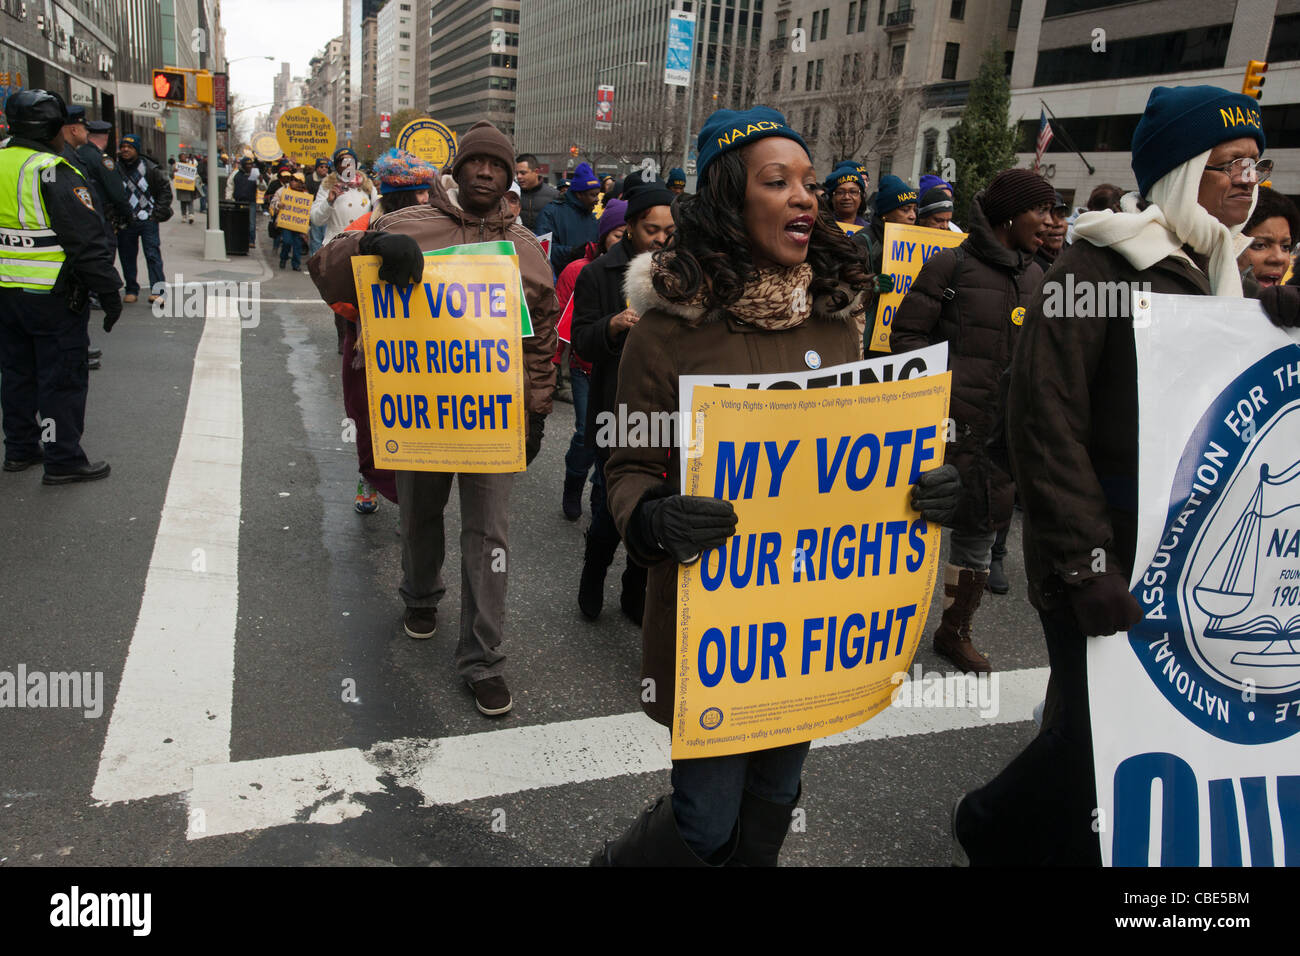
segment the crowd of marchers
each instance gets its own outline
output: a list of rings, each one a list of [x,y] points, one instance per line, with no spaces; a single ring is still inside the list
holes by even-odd
[[[557,189],[545,183],[536,159],[486,121],[463,134],[452,162],[442,169],[394,149],[363,174],[349,149],[321,164],[310,221],[326,228],[324,243],[307,261],[312,280],[338,319],[345,413],[357,424],[357,512],[371,515],[385,497],[400,508],[403,632],[420,641],[435,636],[444,593],[444,513],[454,483],[460,500],[462,569],[455,663],[479,711],[494,718],[511,711],[504,638],[512,475],[382,470],[374,465],[352,256],[378,255],[383,282],[420,282],[425,252],[483,240],[513,242],[535,334],[524,339],[527,463],[536,459],[564,367],[575,411],[556,495],[566,519],[581,518],[587,484],[591,519],[580,571],[574,561],[575,604],[587,620],[602,614],[606,573],[620,544],[628,553],[619,606],[642,630],[642,671],[659,693],[639,696],[648,715],[667,727],[673,711],[677,567],[724,543],[737,528],[730,501],[680,493],[678,447],[600,446],[592,424],[601,412],[677,413],[679,376],[778,373],[855,361],[869,354],[880,296],[894,287],[883,267],[886,226],[893,222],[963,232],[963,241],[928,258],[890,321],[894,353],[947,342],[955,428],[943,465],[921,473],[909,500],[922,519],[948,529],[942,621],[933,637],[934,649],[966,673],[991,670],[972,637],[983,592],[1006,593],[1005,542],[1016,501],[1023,510],[1026,587],[1042,621],[1051,674],[1040,733],[996,779],[955,799],[951,821],[956,856],[975,864],[1098,864],[1085,658],[1087,643],[1128,629],[1142,616],[1127,584],[1134,559],[1137,512],[1137,403],[1133,336],[1128,312],[1062,320],[1043,313],[1045,285],[1123,281],[1161,292],[1261,299],[1260,323],[1300,325],[1300,290],[1283,283],[1300,222],[1290,201],[1260,185],[1271,169],[1254,100],[1211,86],[1153,89],[1131,145],[1135,189],[1100,187],[1075,211],[1032,170],[1007,169],[957,206],[952,185],[930,175],[915,186],[887,175],[873,189],[865,167],[848,157],[819,178],[801,134],[775,109],[717,110],[698,132],[696,191],[678,168],[662,179],[641,170],[602,179],[585,162]],[[728,756],[673,760],[671,790],[595,854],[595,865],[775,865],[802,787],[805,742]],[[4,382],[6,471],[39,461],[40,444],[30,428],[40,380],[16,356],[35,333],[30,288],[0,281],[0,367]],[[19,195],[23,164],[34,151],[58,152],[60,127],[9,116],[13,136],[0,159],[0,228],[24,228],[5,196]],[[63,265],[104,297],[106,243],[78,245]],[[53,229],[85,228],[68,217],[62,171],[48,193]],[[246,199],[252,169],[230,178]],[[9,384],[31,378],[30,396]]]

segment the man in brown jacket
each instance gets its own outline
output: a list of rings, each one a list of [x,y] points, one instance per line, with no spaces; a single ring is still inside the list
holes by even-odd
[[[511,241],[515,246],[535,334],[522,340],[526,367],[527,459],[530,464],[540,449],[545,417],[551,410],[555,376],[556,324],[559,312],[550,266],[534,236],[505,212],[503,201],[515,165],[512,143],[490,123],[478,122],[461,138],[456,158],[431,195],[430,205],[409,207],[379,218],[367,232],[344,232],[325,245],[309,263],[310,273],[325,302],[357,304],[350,263],[354,255],[378,254],[384,259],[379,278],[403,284],[422,277],[422,252],[473,242]],[[503,675],[505,655],[500,650],[508,578],[500,559],[508,559],[508,513],[513,474],[462,474],[458,473],[462,521],[462,602],[460,635],[455,657],[458,671],[474,693],[478,709],[489,717],[509,712],[513,703]],[[397,475],[404,571],[400,592],[406,605],[404,629],[411,638],[428,639],[436,631],[437,605],[445,592],[441,574],[445,553],[443,515],[454,473],[400,470]]]

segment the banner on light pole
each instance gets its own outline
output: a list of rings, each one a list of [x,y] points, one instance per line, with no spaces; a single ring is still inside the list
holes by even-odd
[[[599,85],[597,92],[596,115],[595,129],[600,130],[607,130],[612,128],[614,100],[614,85]]]
[[[694,14],[674,10],[670,15],[664,84],[684,87],[690,85],[695,18]]]

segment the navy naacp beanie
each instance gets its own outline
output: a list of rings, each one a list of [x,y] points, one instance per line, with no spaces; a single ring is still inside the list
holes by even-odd
[[[697,141],[699,183],[707,182],[707,171],[714,161],[725,152],[745,146],[769,136],[779,136],[795,140],[812,158],[802,137],[786,123],[785,117],[777,110],[762,105],[743,111],[718,109],[702,125]]]
[[[1249,136],[1256,138],[1261,154],[1266,146],[1258,102],[1251,97],[1212,86],[1195,86],[1154,88],[1135,131],[1132,143],[1132,168],[1136,176],[1139,192],[1145,197],[1152,186],[1170,171],[1222,142]]]
[[[908,204],[916,204],[918,200],[917,191],[898,177],[893,175],[885,175],[880,179],[875,199],[875,210],[878,216]]]

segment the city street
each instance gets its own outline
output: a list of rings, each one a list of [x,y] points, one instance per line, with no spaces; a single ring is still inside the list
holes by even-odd
[[[434,639],[416,642],[402,633],[398,507],[385,500],[373,516],[355,514],[356,457],[344,424],[333,320],[307,277],[272,262],[263,218],[254,255],[221,263],[202,261],[203,227],[176,218],[161,227],[168,282],[259,281],[261,298],[255,322],[209,297],[202,317],[155,316],[142,297],[107,336],[92,312],[91,344],[104,350],[102,370],[92,372],[83,447],[114,469],[104,482],[45,488],[39,468],[3,476],[6,614],[0,670],[102,674],[98,717],[73,708],[0,709],[0,861],[8,865],[577,865],[622,831],[644,804],[669,789],[668,733],[639,712],[640,634],[618,610],[619,556],[607,580],[605,614],[593,625],[578,614],[576,595],[588,509],[576,524],[561,516],[562,459],[572,429],[572,406],[557,400],[540,456],[513,486],[506,671],[515,709],[502,719],[481,717],[452,665],[460,592],[458,507],[448,506],[447,590]],[[977,708],[894,708],[852,731],[817,742],[806,763],[801,810],[781,858],[784,866],[949,864],[948,815],[953,799],[995,775],[1035,734],[1031,713],[1044,694],[1047,661],[1037,617],[1026,601],[1018,517],[1008,545],[1009,596],[986,596],[975,622],[975,640],[997,669],[996,715]],[[929,649],[943,590],[939,587],[917,661],[928,670],[950,670]]]

